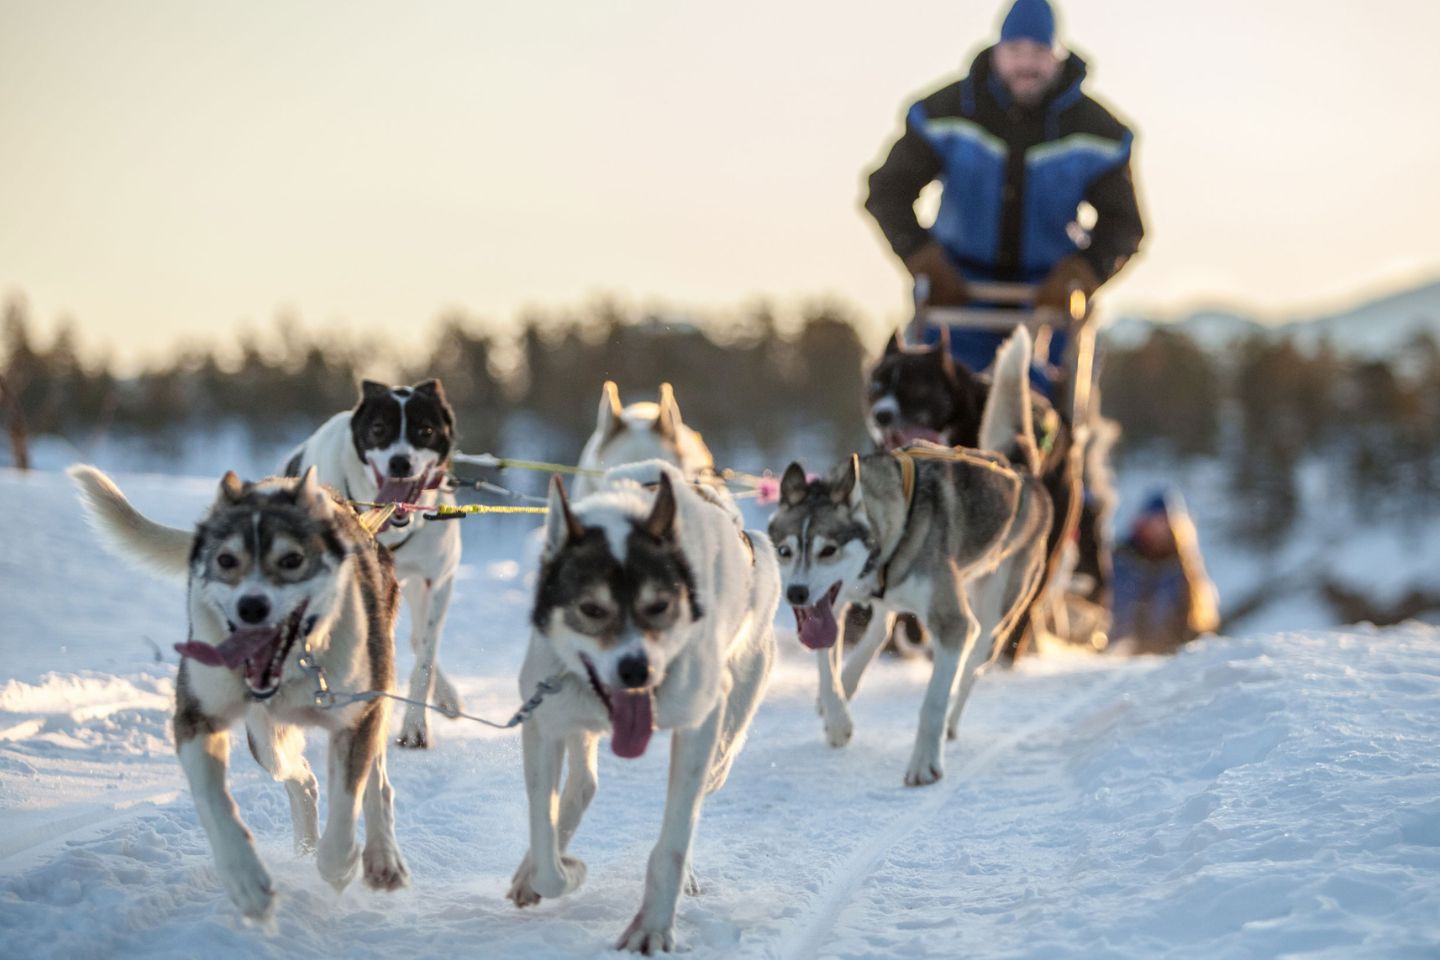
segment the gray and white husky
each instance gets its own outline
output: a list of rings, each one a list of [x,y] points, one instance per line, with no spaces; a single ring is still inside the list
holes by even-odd
[[[362,863],[366,885],[391,891],[407,884],[408,872],[395,838],[392,791],[384,762],[389,703],[384,698],[328,710],[315,706],[316,683],[297,663],[307,643],[334,690],[392,690],[394,629],[398,590],[389,556],[358,523],[354,513],[318,483],[313,467],[300,479],[277,478],[250,484],[227,472],[212,506],[193,532],[162,526],[137,512],[106,474],[86,465],[69,468],[95,526],[110,544],[166,575],[188,575],[189,629],[178,674],[173,729],[178,755],[227,893],[245,916],[263,921],[273,913],[275,890],[226,786],[230,725],[243,717],[252,755],[289,793],[297,852],[315,851],[320,874],[339,890],[349,883]],[[329,734],[327,823],[318,834],[318,783],[304,756],[302,726],[318,726]],[[363,803],[366,846],[357,851],[356,824]]]
[[[374,502],[408,502],[454,505],[454,496],[443,486],[455,440],[455,419],[439,380],[430,379],[409,387],[363,381],[358,406],[333,416],[287,458],[283,473],[295,477],[311,465],[319,469],[319,481],[343,492],[347,499]],[[408,698],[414,701],[433,702],[452,717],[462,709],[461,697],[438,665],[438,651],[461,555],[461,537],[458,523],[427,521],[419,513],[394,518],[377,536],[394,556],[396,570],[411,617],[411,645],[416,657],[410,678]],[[406,708],[398,745],[426,749],[430,741],[427,710],[413,703]]]
[[[661,460],[679,467],[686,479],[693,481],[714,470],[714,460],[701,435],[683,422],[672,386],[668,382],[660,385],[658,402],[641,401],[622,407],[617,386],[612,380],[603,384],[595,430],[584,447],[578,465],[584,471],[594,471],[646,460]],[[583,473],[574,480],[573,495],[579,500],[600,487],[600,478]]]
[[[542,680],[559,678],[561,689],[545,699],[523,726],[524,772],[529,803],[530,845],[507,895],[520,908],[569,893],[582,884],[587,868],[565,852],[595,791],[598,740],[609,732],[614,753],[629,758],[644,754],[655,729],[673,731],[666,803],[659,839],[650,856],[641,907],[616,947],[644,953],[673,949],[677,900],[683,884],[693,890],[689,866],[692,837],[703,796],[723,786],[762,694],[774,656],[773,618],[779,602],[780,580],[774,550],[762,533],[742,531],[724,504],[687,484],[678,468],[654,460],[608,471],[598,491],[570,506],[559,478],[553,480],[529,646],[520,677],[521,694],[528,697]],[[569,772],[561,791],[560,775],[567,753]]]
[[[992,658],[996,641],[1023,611],[1044,578],[1046,534],[1052,519],[1052,503],[1038,475],[1028,384],[1031,339],[1022,328],[1002,348],[980,428],[981,451],[918,443],[904,450],[851,458],[826,479],[809,481],[799,464],[791,464],[781,481],[781,501],[770,526],[802,644],[819,652],[821,708],[830,744],[842,747],[854,730],[846,703],[888,632],[886,621],[903,612],[917,616],[934,642],[934,663],[905,784],[915,786],[933,783],[943,776],[942,738],[956,738],[961,714],[978,670]],[[865,636],[841,669],[836,610],[849,603],[874,604],[892,616],[872,618]]]

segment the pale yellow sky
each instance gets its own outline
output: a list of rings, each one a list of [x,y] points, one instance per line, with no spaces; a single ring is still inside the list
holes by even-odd
[[[880,318],[898,316],[906,294],[901,274],[859,206],[864,175],[897,132],[905,104],[958,73],[996,28],[1002,4],[986,2],[679,2],[672,0],[555,3],[95,2],[0,0],[0,296],[23,291],[41,321],[73,316],[86,339],[134,361],[184,338],[227,341],[241,324],[262,326],[285,310],[316,326],[339,321],[419,342],[439,312],[455,307],[501,326],[527,305],[565,307],[605,292],[642,304],[730,309],[762,295],[784,303],[833,292]],[[1433,96],[1440,87],[1440,4],[1415,0],[1369,2],[1074,0],[1060,4],[1063,36],[1091,61],[1092,91],[1138,127],[1137,172],[1151,233],[1142,257],[1107,292],[1109,310],[1228,300],[1279,314],[1440,271],[1440,128]]]

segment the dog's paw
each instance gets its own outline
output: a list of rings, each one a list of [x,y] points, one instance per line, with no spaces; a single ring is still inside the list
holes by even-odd
[[[447,677],[439,675],[435,685],[435,704],[446,717],[453,720],[458,718],[463,709],[463,701],[451,682]]]
[[[232,901],[246,918],[262,922],[268,921],[273,914],[275,895],[271,878],[253,850],[248,848],[242,853],[238,852],[229,863],[217,863],[218,871],[226,890]]]
[[[685,895],[695,897],[701,896],[702,889],[693,867],[687,867],[685,880],[682,888]]]
[[[507,898],[519,908],[531,906],[543,899],[555,899],[577,890],[583,883],[587,874],[587,867],[583,861],[572,857],[562,857],[558,876],[542,877],[534,868],[528,853],[514,875]]]
[[[322,878],[338,891],[343,891],[355,877],[360,861],[359,851],[353,842],[343,847],[337,844],[326,844],[323,839],[317,851],[317,868]]]
[[[648,956],[661,952],[670,952],[674,950],[675,944],[673,922],[663,924],[648,922],[643,910],[632,921],[629,926],[616,943],[615,949],[639,953]]]
[[[426,725],[422,722],[417,725],[413,725],[407,721],[396,741],[397,746],[408,749],[418,749],[423,750],[429,748],[428,730]]]
[[[534,889],[533,884],[534,871],[531,859],[527,853],[512,878],[512,883],[506,896],[516,907],[521,909],[538,904],[542,898]]]
[[[408,869],[397,847],[392,842],[372,845],[367,844],[362,857],[364,882],[370,888],[382,891],[394,891],[408,885],[409,879]]]
[[[905,775],[904,785],[913,787],[930,785],[942,779],[944,774],[943,760],[938,751],[917,748]]]
[[[853,723],[848,714],[838,713],[826,715],[824,724],[827,743],[832,747],[839,748],[846,746],[853,737]]]

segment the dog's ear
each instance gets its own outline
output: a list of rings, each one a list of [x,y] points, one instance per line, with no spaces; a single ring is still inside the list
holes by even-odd
[[[625,424],[622,415],[623,409],[619,396],[617,383],[608,379],[603,385],[597,418],[596,432],[602,439],[602,444],[607,442],[624,429]]]
[[[414,393],[428,396],[436,402],[447,427],[453,430],[454,426],[454,415],[440,379],[430,378],[413,385]]]
[[[798,506],[806,499],[808,483],[806,472],[798,461],[790,463],[782,477],[780,492],[782,502],[788,506]]]
[[[552,556],[569,542],[578,539],[584,535],[584,529],[571,510],[561,477],[557,474],[551,478],[545,534],[545,553],[547,557]]]
[[[890,339],[886,343],[884,354],[886,356],[903,352],[905,345],[901,328],[897,328]]]
[[[392,389],[389,385],[366,379],[361,381],[360,394],[360,401],[378,399],[390,395]]]
[[[832,502],[838,505],[846,504],[852,507],[858,505],[860,494],[860,473],[859,458],[857,454],[852,454],[848,462],[841,467],[831,491]]]
[[[667,538],[673,534],[677,511],[675,496],[668,472],[661,470],[656,497],[650,513],[644,522],[643,528],[648,535],[658,540]]]
[[[674,394],[672,385],[667,382],[660,385],[659,392],[659,410],[654,429],[664,438],[672,442],[678,439],[682,422],[680,412]]]
[[[297,505],[315,510],[322,515],[329,514],[332,508],[332,502],[329,496],[318,480],[318,467],[312,464],[305,471],[295,489],[295,496]]]
[[[244,493],[245,486],[237,474],[232,470],[226,472],[221,480],[217,497],[218,501],[233,503],[239,502]]]

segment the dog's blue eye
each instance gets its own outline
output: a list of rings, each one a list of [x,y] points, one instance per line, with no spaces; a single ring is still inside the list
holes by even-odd
[[[224,553],[216,556],[216,563],[219,568],[226,570],[233,569],[238,566],[239,560],[231,554]]]

